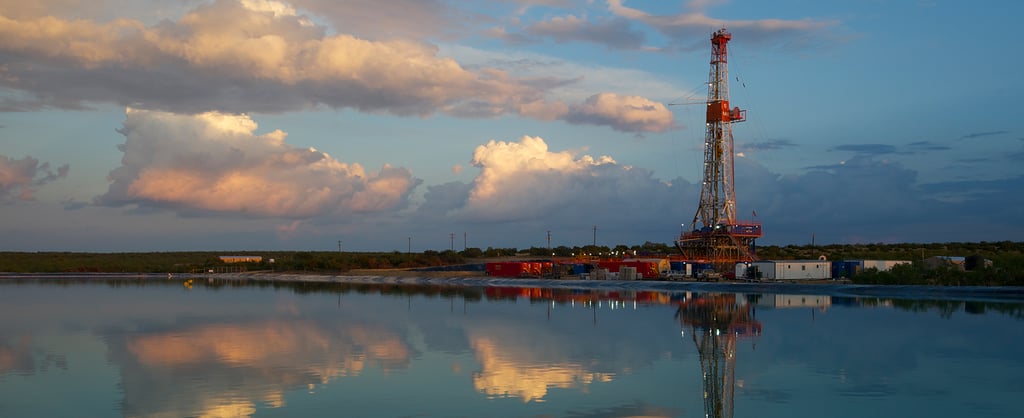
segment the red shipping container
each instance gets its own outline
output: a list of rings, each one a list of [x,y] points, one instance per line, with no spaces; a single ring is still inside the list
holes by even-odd
[[[516,277],[528,275],[530,274],[530,263],[518,262],[493,262],[485,264],[486,275],[498,277]]]

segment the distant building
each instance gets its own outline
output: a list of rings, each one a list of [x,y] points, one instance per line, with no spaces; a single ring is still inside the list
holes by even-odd
[[[992,260],[986,259],[978,254],[966,257],[958,256],[940,256],[930,257],[924,260],[924,265],[929,269],[933,269],[945,266],[964,271],[969,271],[978,269],[982,269],[993,266]]]
[[[235,256],[218,256],[219,260],[224,263],[257,263],[262,262],[263,256],[243,256],[237,255]]]
[[[925,267],[929,269],[935,269],[941,267],[948,267],[959,270],[964,271],[966,270],[965,266],[966,258],[959,256],[933,256],[923,260]]]
[[[911,264],[912,262],[908,260],[843,260],[832,262],[832,278],[850,278],[854,276],[858,273],[869,268],[873,268],[879,271],[890,271],[894,266],[902,264]]]
[[[741,266],[751,274],[751,278],[758,280],[806,280],[827,279],[831,279],[831,262],[826,260],[789,260],[767,261],[757,261],[749,263],[749,266],[744,263],[737,265],[737,271]],[[741,277],[738,273],[736,277]]]

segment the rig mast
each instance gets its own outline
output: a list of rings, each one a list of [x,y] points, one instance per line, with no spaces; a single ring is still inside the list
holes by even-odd
[[[730,108],[728,89],[728,58],[727,45],[733,35],[723,28],[712,34],[711,43],[712,48],[708,89],[704,151],[704,171],[700,202],[691,224],[692,230],[681,234],[676,244],[686,259],[696,262],[713,264],[718,271],[730,271],[736,262],[756,261],[755,240],[762,235],[761,223],[754,221],[738,221],[735,191],[734,162],[734,148],[732,130],[732,123],[746,121],[746,111],[736,107]]]

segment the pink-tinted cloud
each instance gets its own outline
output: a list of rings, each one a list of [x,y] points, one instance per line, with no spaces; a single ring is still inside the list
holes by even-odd
[[[152,25],[128,18],[109,21],[73,20],[49,16],[16,18],[0,15],[0,86],[29,94],[24,105],[9,103],[3,107],[13,109],[43,105],[77,109],[96,101],[186,114],[218,111],[231,113],[296,111],[322,106],[406,116],[428,116],[438,112],[463,117],[488,117],[513,115],[550,120],[568,117],[570,105],[550,97],[550,89],[567,81],[522,79],[495,68],[466,68],[453,59],[439,55],[437,46],[410,38],[394,37],[379,40],[357,37],[347,32],[335,33],[284,3],[266,0],[218,0],[198,7],[173,21]],[[605,118],[585,118],[578,121],[651,132],[659,128]]]
[[[606,125],[620,131],[629,132],[662,132],[673,128],[673,115],[664,104],[637,96],[624,96],[611,93],[602,93],[589,97],[583,104],[572,106],[566,119],[571,123]]]
[[[19,160],[12,159],[6,156],[0,155],[0,198],[5,200],[16,194],[19,200],[34,200],[34,188],[67,176],[69,171],[68,163],[59,167],[54,173],[47,162],[40,164],[37,159],[26,156]]]
[[[184,212],[212,212],[298,219],[329,215],[339,216],[360,213],[388,212],[402,208],[412,190],[419,182],[407,169],[385,166],[377,172],[368,172],[361,165],[344,163],[312,148],[302,149],[285,143],[286,134],[279,130],[261,135],[254,134],[258,125],[247,116],[212,112],[196,115],[182,115],[164,112],[128,109],[126,121],[120,131],[127,139],[120,148],[124,155],[121,166],[111,171],[109,191],[97,199],[97,203],[113,206],[165,207]]]

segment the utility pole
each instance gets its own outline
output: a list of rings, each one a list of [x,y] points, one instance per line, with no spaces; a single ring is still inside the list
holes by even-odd
[[[593,227],[593,246],[597,247],[596,246],[596,237],[597,227],[595,224]]]
[[[338,242],[339,253],[342,253],[342,242],[340,239]]]
[[[548,251],[552,250],[551,249],[551,231],[549,230],[547,230],[547,243]]]
[[[468,233],[466,232],[464,232],[464,251],[466,251],[468,247],[467,245],[468,239]]]
[[[455,234],[454,233],[450,233],[451,248],[450,248],[454,253],[454,238]]]
[[[411,255],[411,237],[412,236],[408,237],[408,247],[407,254]]]

